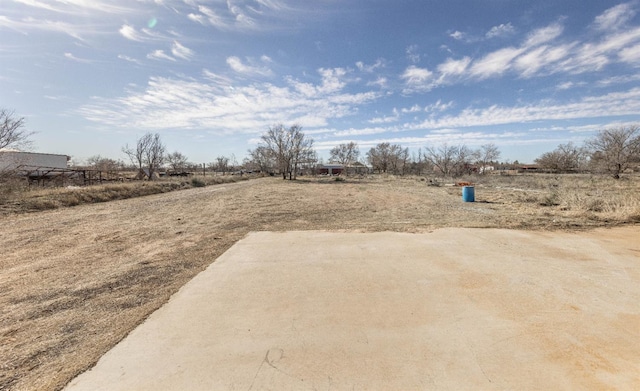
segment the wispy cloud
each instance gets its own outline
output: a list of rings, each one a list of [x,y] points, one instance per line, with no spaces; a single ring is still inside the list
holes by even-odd
[[[492,27],[484,36],[488,39],[507,36],[511,35],[515,33],[515,28],[510,22],[506,24],[502,24]]]
[[[381,59],[377,59],[375,63],[368,65],[361,61],[356,62],[356,66],[360,71],[368,73],[372,73],[378,69],[386,67],[385,60]]]
[[[433,84],[433,72],[425,68],[421,68],[414,66],[409,66],[400,77],[405,81],[406,88],[403,92],[408,93],[419,91],[426,91],[432,88]]]
[[[594,39],[582,42],[575,40],[563,43],[562,36],[564,31],[563,18],[544,27],[533,30],[526,34],[520,45],[513,45],[495,50],[477,58],[466,56],[459,59],[449,58],[437,66],[434,71],[414,66],[408,66],[399,78],[405,82],[404,93],[421,93],[435,88],[460,82],[479,81],[511,74],[521,78],[543,77],[554,74],[564,73],[575,75],[587,72],[596,72],[613,63],[625,63],[636,67],[640,60],[640,27],[621,30],[612,27],[627,24],[630,19],[629,15],[635,15],[634,3],[625,3],[607,10],[595,18],[595,23],[604,34]],[[493,27],[487,35],[514,33],[515,29],[510,23]],[[450,34],[453,39],[468,41],[474,39],[458,30]]]
[[[443,103],[439,101],[424,108],[425,118],[413,118],[409,121],[403,122],[399,113],[411,112],[412,116],[416,115],[416,110],[401,110],[393,109],[389,116],[374,117],[370,122],[376,124],[397,123],[391,126],[354,128],[336,132],[336,137],[373,135],[378,134],[415,131],[437,131],[443,129],[462,129],[514,124],[533,123],[539,121],[554,121],[593,118],[614,118],[618,116],[632,115],[640,110],[640,88],[634,88],[627,91],[600,95],[588,96],[574,102],[564,103],[557,103],[546,100],[525,105],[507,106],[492,105],[487,107],[468,107],[457,112],[450,112],[454,102]]]
[[[282,28],[287,25],[279,23],[295,12],[295,10],[288,6],[284,2],[272,0],[238,1],[231,0],[227,1],[212,2],[208,1],[190,1],[184,3],[192,7],[187,16],[191,21],[204,25],[208,25],[224,31],[257,31],[268,28]]]
[[[138,60],[125,55],[121,55],[121,54],[117,56],[119,59],[124,60],[129,62],[139,64],[140,66],[141,62]]]
[[[418,46],[414,44],[407,47],[405,51],[406,53],[407,58],[411,63],[416,64],[420,62],[421,57],[420,55]]]
[[[596,18],[594,22],[594,27],[599,30],[607,31],[614,30],[619,30],[625,28],[628,21],[630,21],[636,14],[633,1],[628,3],[623,3],[610,8]]]
[[[162,50],[155,50],[155,51],[148,53],[146,57],[149,59],[156,60],[161,60],[176,61],[176,59],[168,55]]]
[[[192,50],[184,46],[177,41],[174,41],[171,50],[172,54],[176,57],[181,58],[185,60],[190,60],[195,54]]]
[[[131,90],[126,96],[115,99],[94,98],[94,102],[81,108],[79,114],[90,120],[113,126],[132,127],[151,130],[173,128],[200,129],[211,129],[223,133],[259,133],[275,122],[301,123],[310,128],[325,126],[330,120],[355,114],[358,108],[380,98],[379,93],[369,91],[352,93],[342,91],[345,82],[341,80],[347,70],[339,69],[319,69],[320,84],[301,83],[288,78],[284,87],[268,83],[259,83],[241,86],[231,84],[232,80],[206,70],[202,72],[206,80],[176,79],[152,77],[144,90]]]
[[[93,61],[86,59],[80,58],[75,56],[71,53],[70,52],[66,52],[65,54],[64,52],[64,57],[68,59],[76,62],[85,63],[90,63]]]
[[[0,15],[0,29],[2,27],[14,30],[24,34],[35,31],[39,31],[59,33],[65,34],[81,41],[84,41],[83,35],[93,33],[95,32],[86,26],[81,26],[65,22],[39,19],[31,17],[27,17],[19,20],[10,18],[6,16]]]
[[[62,14],[67,14],[74,15],[86,13],[87,11],[100,12],[110,14],[121,14],[130,13],[134,8],[117,4],[113,1],[106,0],[60,0],[50,1],[28,0],[7,0],[20,4],[34,8],[39,9],[56,12]]]
[[[474,62],[470,69],[470,75],[482,80],[487,78],[500,75],[510,70],[514,59],[524,52],[524,49],[509,47],[498,50],[487,55],[479,60]]]
[[[134,27],[126,24],[125,24],[120,28],[119,32],[121,35],[127,39],[140,42],[144,40],[144,38],[142,34],[137,31]]]
[[[234,72],[248,76],[270,77],[273,76],[273,72],[269,68],[265,66],[258,66],[250,64],[246,64],[239,58],[235,56],[230,56],[232,57],[228,57],[226,61],[229,66]]]

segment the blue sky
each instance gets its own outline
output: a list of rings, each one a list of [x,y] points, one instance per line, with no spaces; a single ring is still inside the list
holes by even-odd
[[[1,0],[0,5],[0,105],[25,117],[37,151],[72,155],[76,162],[96,154],[113,158],[124,158],[120,149],[146,132],[159,132],[170,151],[178,150],[195,162],[212,162],[216,156],[234,154],[240,161],[270,125],[299,123],[314,140],[320,156],[327,158],[329,149],[342,142],[357,141],[362,154],[379,142],[392,142],[412,149],[443,144],[464,144],[473,148],[490,142],[499,146],[504,160],[527,162],[565,142],[581,142],[603,128],[640,122],[640,1],[543,0],[529,1],[487,0],[313,0]]]

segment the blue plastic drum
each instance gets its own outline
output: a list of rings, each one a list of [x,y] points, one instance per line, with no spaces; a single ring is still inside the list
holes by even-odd
[[[464,202],[475,202],[474,186],[464,186],[462,189],[462,198]]]

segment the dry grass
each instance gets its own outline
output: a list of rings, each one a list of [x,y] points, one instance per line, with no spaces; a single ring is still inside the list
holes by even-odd
[[[205,186],[236,182],[256,178],[253,176],[198,176],[190,178],[170,178],[152,182],[140,181],[121,183],[112,183],[81,187],[74,186],[53,188],[25,187],[23,183],[12,181],[0,182],[0,213],[32,212],[91,203],[95,203],[126,199],[167,192]]]
[[[434,185],[423,178],[387,177],[348,178],[340,182],[330,178],[303,178],[294,182],[271,178],[205,187],[104,203],[90,204],[24,214],[6,213],[0,217],[2,256],[0,260],[0,390],[59,390],[76,375],[92,366],[102,355],[162,304],[184,284],[250,231],[271,230],[330,230],[423,232],[440,227],[488,227],[546,229],[584,228],[638,222],[640,218],[640,182],[638,176],[624,181],[614,181],[604,177],[550,176],[468,178],[476,184],[476,203],[462,203],[460,189],[446,184]]]

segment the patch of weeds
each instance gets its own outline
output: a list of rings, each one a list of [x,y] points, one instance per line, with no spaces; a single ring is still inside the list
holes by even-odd
[[[586,208],[588,211],[595,212],[602,212],[604,209],[605,204],[603,200],[601,199],[594,199],[589,202],[588,203]]]
[[[542,197],[542,199],[540,203],[541,206],[556,206],[560,204],[559,201],[559,196],[557,192],[554,191]]]
[[[191,185],[194,187],[205,187],[206,185],[206,183],[202,180],[198,178],[193,178],[191,181]]]
[[[344,182],[345,180],[345,178],[340,176],[336,176],[334,179],[335,182]]]

